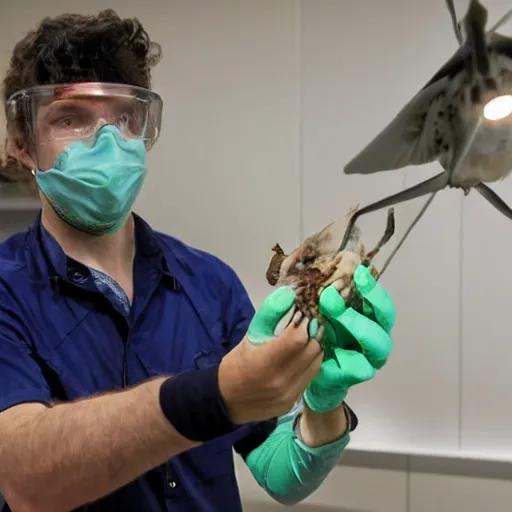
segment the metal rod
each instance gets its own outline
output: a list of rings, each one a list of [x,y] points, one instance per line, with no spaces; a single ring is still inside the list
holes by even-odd
[[[430,205],[438,191],[432,193],[423,206],[420,211],[412,222],[399,242],[388,257],[379,273],[378,277],[379,279],[387,268],[398,251],[412,230],[416,225],[424,214]]]
[[[502,25],[507,22],[512,15],[512,9],[510,9],[506,14],[502,16],[488,32],[489,35],[495,32]]]

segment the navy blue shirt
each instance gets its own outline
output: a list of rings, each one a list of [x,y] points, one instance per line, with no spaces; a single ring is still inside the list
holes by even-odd
[[[27,401],[68,401],[137,384],[155,376],[200,368],[216,363],[243,338],[255,312],[248,295],[232,268],[214,256],[188,246],[174,238],[154,231],[135,214],[136,252],[134,267],[134,299],[132,305],[113,280],[68,257],[42,225],[40,215],[27,231],[12,236],[0,244],[0,411]],[[78,510],[97,511],[242,511],[233,463],[232,447],[243,456],[263,442],[276,426],[275,420],[243,426],[232,433],[181,454],[110,495]]]

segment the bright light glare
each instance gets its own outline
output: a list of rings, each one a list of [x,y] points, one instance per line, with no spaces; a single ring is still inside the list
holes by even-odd
[[[499,96],[489,101],[484,107],[484,117],[489,120],[499,120],[504,118],[512,113],[512,95],[502,95],[504,96]]]

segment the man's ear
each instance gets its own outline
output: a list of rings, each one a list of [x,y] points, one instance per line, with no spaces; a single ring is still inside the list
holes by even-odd
[[[36,165],[34,160],[31,156],[28,150],[27,144],[20,138],[15,138],[13,139],[8,139],[6,142],[5,153],[6,151],[6,156],[11,156],[20,162],[29,169],[34,170],[36,169]]]

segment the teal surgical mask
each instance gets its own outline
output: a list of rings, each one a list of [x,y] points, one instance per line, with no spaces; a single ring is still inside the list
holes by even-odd
[[[102,235],[116,232],[122,225],[128,216],[141,188],[147,172],[146,165],[146,148],[143,140],[137,139],[125,140],[116,126],[104,125],[98,132],[93,147],[82,141],[73,142],[64,152],[59,154],[53,168],[35,173],[35,178],[39,188],[59,217],[74,228],[92,235]]]

